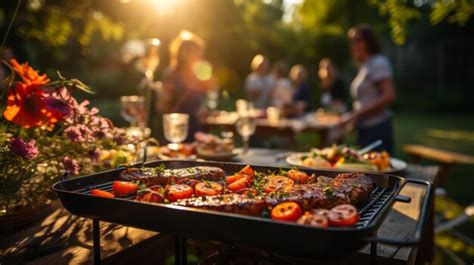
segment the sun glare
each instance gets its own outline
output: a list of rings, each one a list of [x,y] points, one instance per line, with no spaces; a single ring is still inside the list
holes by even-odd
[[[178,5],[179,0],[153,0],[152,2],[154,7],[158,13],[163,14],[171,13],[176,7],[177,3]]]

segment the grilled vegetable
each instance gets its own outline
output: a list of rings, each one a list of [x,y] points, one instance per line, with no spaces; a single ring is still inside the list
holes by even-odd
[[[286,221],[296,221],[299,219],[303,212],[301,208],[297,203],[293,202],[285,202],[278,205],[272,209],[271,213],[271,217],[273,220]]]
[[[223,186],[217,182],[205,181],[206,182],[201,182],[195,185],[195,195],[198,196],[209,196],[221,194],[223,191]]]
[[[249,187],[251,181],[250,181],[249,177],[245,176],[245,177],[239,179],[233,182],[227,186],[228,189],[235,192],[245,188]]]
[[[335,226],[351,226],[355,224],[360,218],[359,213],[358,213],[356,208],[353,206],[349,204],[345,204],[337,206],[330,210],[328,217],[330,225]]]
[[[115,197],[114,194],[111,193],[103,190],[98,189],[94,189],[90,191],[91,195],[99,197],[109,198],[113,198]]]
[[[307,182],[310,177],[310,176],[306,174],[307,173],[294,169],[292,169],[287,172],[287,176],[295,182],[299,184],[302,184]]]
[[[164,202],[164,191],[163,187],[159,186],[154,186],[141,191],[140,191],[136,199],[138,201],[153,203],[159,203]]]
[[[184,199],[192,197],[193,193],[193,188],[187,185],[183,184],[175,184],[168,187],[165,193],[167,198],[170,202],[174,202],[178,200]]]
[[[113,192],[114,195],[118,197],[124,197],[132,195],[134,195],[137,191],[139,187],[137,184],[131,182],[119,181],[114,181],[112,188]]]
[[[264,191],[268,193],[280,190],[289,190],[293,186],[294,182],[293,180],[287,177],[281,176],[269,176],[267,184],[263,187]]]
[[[311,226],[315,227],[324,228],[328,227],[329,223],[327,217],[314,211],[308,211],[302,216],[297,220],[297,223]]]

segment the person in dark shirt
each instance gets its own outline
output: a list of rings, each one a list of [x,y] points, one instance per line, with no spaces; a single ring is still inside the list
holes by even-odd
[[[292,101],[293,101],[294,111],[293,115],[301,115],[307,112],[311,109],[310,98],[311,98],[310,93],[310,88],[307,82],[307,71],[303,65],[297,64],[292,67],[290,71],[290,78],[292,81],[295,88]]]
[[[343,81],[339,78],[337,70],[332,61],[328,58],[323,58],[319,64],[318,75],[320,79],[320,83],[323,93],[321,94],[320,103],[322,107],[330,111],[341,113],[345,112],[347,109],[346,99],[347,101],[347,95]]]

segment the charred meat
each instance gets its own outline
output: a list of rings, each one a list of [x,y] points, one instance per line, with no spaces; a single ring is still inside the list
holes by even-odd
[[[177,169],[144,168],[127,168],[121,172],[121,179],[129,181],[139,181],[147,186],[172,184],[184,179],[206,180],[213,181],[218,181],[224,179],[226,173],[220,168],[203,166],[194,167]]]
[[[176,205],[202,209],[233,213],[256,216],[259,216],[265,208],[266,206],[265,202],[262,197],[257,196],[255,197],[242,194],[224,194],[226,195],[208,196],[203,196],[180,200],[172,204]]]

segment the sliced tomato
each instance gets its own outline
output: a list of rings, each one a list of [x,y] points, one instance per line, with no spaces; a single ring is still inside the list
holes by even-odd
[[[111,193],[103,190],[98,189],[94,189],[90,191],[91,195],[99,197],[109,198],[113,198],[115,197],[114,194]]]
[[[235,192],[245,188],[248,188],[250,184],[250,181],[248,177],[246,176],[244,177],[239,179],[235,181],[227,186],[228,189]]]
[[[174,202],[181,199],[184,199],[192,197],[193,193],[193,188],[187,185],[183,184],[173,184],[175,185],[171,185],[167,188],[166,195],[167,193],[167,198],[170,202]]]
[[[355,224],[360,218],[360,216],[356,209],[353,205],[347,204],[342,204],[331,209],[328,215],[328,217],[330,225],[335,226],[351,226]]]
[[[263,189],[267,193],[279,190],[287,190],[291,188],[294,184],[293,180],[287,177],[281,176],[269,176],[268,181],[265,185]]]
[[[189,178],[183,178],[178,180],[177,179],[176,184],[185,184],[194,188],[196,184],[200,183],[199,182],[198,180]]]
[[[240,179],[245,178],[247,177],[248,178],[245,174],[235,173],[237,174],[231,175],[226,177],[226,180],[227,184],[230,184]]]
[[[114,181],[112,188],[113,190],[113,194],[118,197],[130,196],[131,195],[135,194],[138,190],[139,186],[136,184],[131,182],[123,181]]]
[[[311,212],[309,213],[325,216],[327,218],[328,218],[330,211],[331,210],[323,209],[314,209],[308,212]]]
[[[248,165],[246,166],[239,171],[240,174],[243,174],[249,176],[252,180],[255,176],[255,173],[251,166]]]
[[[300,206],[295,202],[283,202],[274,207],[271,212],[271,216],[273,220],[286,221],[297,221],[301,216],[303,212]]]
[[[211,196],[221,194],[223,191],[223,186],[220,184],[216,182],[211,181],[208,181],[204,182],[200,182],[195,185],[195,195],[198,196]]]
[[[297,183],[302,184],[306,183],[310,177],[310,176],[306,174],[307,173],[294,169],[292,169],[288,171],[287,176]]]
[[[297,221],[298,224],[310,225],[310,226],[323,228],[328,227],[329,223],[327,217],[323,215],[319,214],[314,211],[309,211],[304,214],[304,215],[300,217]]]

